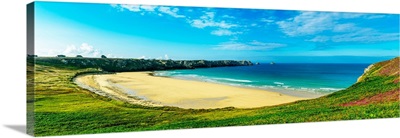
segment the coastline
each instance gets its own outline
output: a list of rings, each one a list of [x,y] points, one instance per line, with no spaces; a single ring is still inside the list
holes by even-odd
[[[262,89],[250,88],[233,86],[215,83],[190,80],[185,80],[167,77],[156,76],[152,75],[152,72],[147,71],[145,72],[127,72],[111,74],[90,74],[78,76],[73,81],[80,86],[93,92],[100,95],[134,104],[138,104],[146,106],[171,106],[189,109],[209,109],[229,107],[242,108],[252,108],[277,105],[302,100],[311,99],[316,97],[300,97]]]
[[[158,75],[153,71],[148,74],[155,77],[160,77],[176,79],[182,80],[193,81],[197,81],[225,85],[236,87],[254,89],[261,90],[265,91],[274,92],[290,96],[304,98],[311,99],[318,98],[335,92],[326,93],[322,93],[305,91],[301,91],[293,89],[288,89],[270,88],[266,87],[260,88],[260,87],[244,85],[240,85],[228,83],[219,82],[215,81],[210,81],[198,79],[192,79],[181,77],[166,76]]]
[[[159,107],[163,105],[161,105],[144,99],[140,99],[140,97],[136,95],[129,95],[128,91],[119,87],[116,87],[116,85],[107,81],[102,80],[98,81],[96,76],[106,75],[110,75],[108,74],[82,74],[84,75],[79,75],[74,78],[73,81],[76,84],[80,87],[88,90],[92,92],[101,96],[104,96],[109,98],[126,102],[133,104],[137,104],[145,106],[155,107]]]

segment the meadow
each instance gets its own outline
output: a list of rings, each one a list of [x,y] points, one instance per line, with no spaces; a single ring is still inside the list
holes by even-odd
[[[33,108],[34,114],[34,136],[41,136],[83,134],[159,130],[213,127],[276,124],[346,120],[372,119],[377,118],[395,118],[400,117],[399,103],[399,77],[399,58],[397,58],[375,64],[361,77],[357,83],[346,89],[315,99],[299,101],[292,103],[258,108],[242,109],[230,107],[215,109],[183,109],[175,107],[148,107],[126,103],[97,95],[76,85],[73,81],[74,77],[82,74],[91,73],[105,73],[101,69],[88,67],[80,67],[58,64],[42,64],[39,62],[34,63],[28,62],[27,72],[35,80],[27,80],[33,84],[28,86],[28,90],[34,90],[34,92],[28,92],[28,104],[34,104]]]

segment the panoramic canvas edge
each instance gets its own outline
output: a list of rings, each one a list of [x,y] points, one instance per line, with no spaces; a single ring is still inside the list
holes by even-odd
[[[27,45],[26,49],[27,54],[26,71],[26,86],[27,84],[26,95],[27,101],[26,106],[27,114],[26,129],[26,133],[29,135],[34,136],[34,126],[35,122],[34,115],[34,83],[35,79],[34,74],[34,65],[35,67],[34,60],[34,17],[35,13],[34,6],[34,2],[33,2],[26,5],[27,15],[26,20],[27,18]]]

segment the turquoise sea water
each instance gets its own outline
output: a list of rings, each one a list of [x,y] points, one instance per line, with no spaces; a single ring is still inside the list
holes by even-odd
[[[283,63],[270,65],[272,64],[265,63],[265,64],[250,66],[225,67],[184,70],[160,71],[155,72],[155,76],[163,76],[191,80],[210,82],[236,86],[257,88],[285,92],[300,92],[314,94],[328,94],[348,87],[355,83],[358,77],[363,74],[364,69],[370,64],[295,64]]]

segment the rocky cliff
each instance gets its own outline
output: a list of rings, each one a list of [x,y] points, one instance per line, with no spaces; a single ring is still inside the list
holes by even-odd
[[[379,108],[369,111],[379,111],[384,110],[387,112],[379,112],[371,113],[369,117],[373,117],[376,115],[384,115],[389,114],[399,116],[399,107],[400,85],[399,81],[400,79],[400,57],[395,58],[390,60],[380,62],[373,64],[366,68],[363,75],[358,78],[357,83],[342,91],[336,92],[328,96],[337,97],[337,101],[347,101],[340,105],[345,106],[354,106],[373,105],[369,108]],[[386,107],[380,107],[384,105]]]
[[[365,81],[373,77],[381,76],[383,77],[396,76],[396,79],[393,81],[397,82],[399,81],[400,69],[399,71],[400,63],[400,57],[396,57],[396,58],[389,60],[376,63],[369,66],[364,70],[364,74],[358,78],[357,82],[360,82]]]
[[[105,71],[115,72],[132,71],[145,71],[160,70],[183,69],[206,68],[214,67],[237,66],[250,66],[254,64],[250,61],[242,60],[244,61],[226,60],[211,61],[205,60],[158,60],[152,59],[148,60],[142,59],[133,59],[111,58],[86,58],[64,57],[35,57],[35,64],[58,66],[70,67],[83,68],[97,68],[101,69]]]

